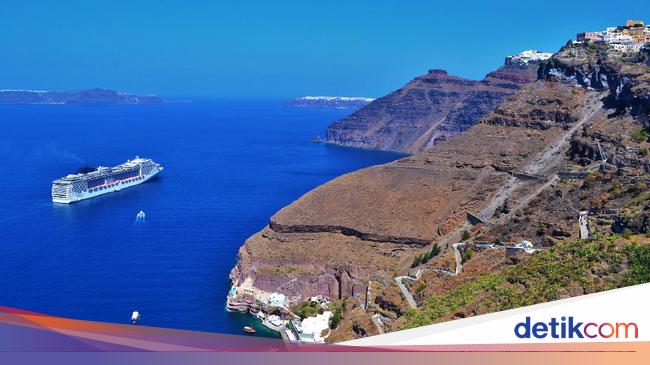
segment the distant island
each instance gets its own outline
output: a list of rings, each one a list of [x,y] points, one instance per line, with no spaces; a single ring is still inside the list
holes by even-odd
[[[358,109],[375,100],[374,98],[362,97],[331,96],[305,96],[293,100],[288,103],[288,105],[293,107],[314,108],[343,109]]]
[[[70,91],[23,90],[9,89],[0,89],[0,104],[53,104],[76,105],[121,105],[144,104],[160,104],[166,102],[161,98],[154,95],[140,95],[118,92],[113,90],[98,88],[84,90]]]

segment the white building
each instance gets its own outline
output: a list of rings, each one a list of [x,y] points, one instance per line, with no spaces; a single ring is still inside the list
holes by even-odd
[[[626,53],[635,53],[640,51],[640,49],[645,45],[642,43],[611,43],[610,46],[611,47],[615,50],[619,52]]]
[[[626,27],[607,27],[605,31],[599,32],[587,32],[579,33],[576,38],[578,42],[604,41],[613,50],[623,53],[635,53],[640,51],[646,43],[650,41],[650,28],[648,26],[641,28],[629,24],[643,24],[642,22],[629,20]]]
[[[327,336],[323,336],[324,332],[329,329],[329,323],[332,315],[332,311],[326,311],[314,317],[310,317],[303,319],[301,323],[297,320],[290,321],[292,329],[287,329],[287,335],[292,340],[309,343],[324,343]]]
[[[514,55],[508,56],[506,59],[506,63],[512,63],[526,65],[530,63],[538,63],[545,60],[549,59],[552,55],[552,53],[541,52],[536,50],[526,50]]]
[[[530,241],[524,240],[520,242],[520,246],[523,247],[521,248],[527,251],[533,249],[533,245]]]
[[[612,43],[617,44],[628,44],[632,43],[633,40],[631,36],[629,35],[618,33],[607,33],[604,38],[605,42],[612,44]]]
[[[273,293],[261,293],[257,294],[256,298],[266,305],[274,307],[286,307],[287,301],[285,294],[277,293]]]

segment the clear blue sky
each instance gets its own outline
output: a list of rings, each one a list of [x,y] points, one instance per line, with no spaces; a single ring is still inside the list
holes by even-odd
[[[222,1],[119,1],[43,1],[3,0],[0,9],[0,88],[76,89],[98,86],[133,92],[147,92],[176,97],[254,97],[261,96],[288,97],[309,94],[371,96],[381,96],[431,68],[443,68],[456,75],[477,79],[499,66],[506,55],[531,48],[554,52],[578,31],[603,29],[607,25],[621,24],[628,18],[650,19],[650,2],[644,1],[380,1],[284,1],[280,0]]]

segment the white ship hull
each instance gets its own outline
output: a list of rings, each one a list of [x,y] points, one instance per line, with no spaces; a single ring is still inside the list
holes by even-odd
[[[89,187],[85,186],[88,184],[82,184],[83,188],[73,189],[71,185],[63,187],[53,188],[52,201],[55,203],[68,204],[118,191],[141,184],[149,180],[163,170],[162,166],[154,163],[154,167],[147,169],[145,174],[141,168],[139,174],[120,180],[108,179],[100,185]],[[141,161],[136,158],[135,162]]]
[[[141,184],[147,181],[157,174],[159,172],[156,172],[148,176],[143,177],[139,180],[129,181],[121,181],[111,186],[107,186],[106,189],[94,192],[83,192],[78,194],[74,194],[68,199],[53,198],[53,203],[59,203],[68,204],[87,199],[110,193],[119,191],[126,188]]]

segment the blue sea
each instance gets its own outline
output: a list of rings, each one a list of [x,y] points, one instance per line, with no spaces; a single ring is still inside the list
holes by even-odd
[[[228,275],[236,260],[237,251],[246,238],[262,228],[272,214],[313,188],[337,176],[363,167],[388,162],[400,157],[396,154],[345,148],[310,142],[312,135],[323,135],[327,124],[346,115],[350,111],[290,108],[279,101],[230,101],[103,107],[85,107],[54,105],[0,106],[0,173],[2,198],[0,202],[0,305],[78,319],[128,323],[132,311],[140,310],[143,325],[240,334],[244,325],[259,326],[253,316],[225,312],[225,299],[230,286]],[[166,168],[158,177],[142,185],[71,205],[51,204],[50,189],[52,180],[74,172],[84,165],[115,166],[136,155],[150,157]],[[136,215],[142,209],[146,214],[146,222],[135,224]]]

